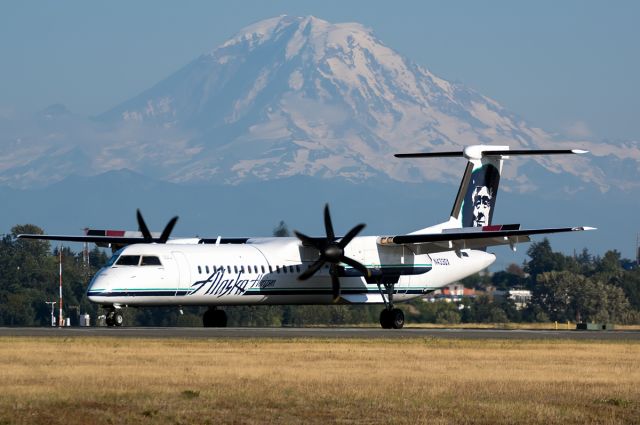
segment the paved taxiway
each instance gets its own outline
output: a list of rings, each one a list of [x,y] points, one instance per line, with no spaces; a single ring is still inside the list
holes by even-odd
[[[354,338],[369,339],[392,338],[446,338],[469,339],[526,339],[611,340],[640,341],[640,331],[587,331],[565,330],[511,330],[489,329],[429,329],[407,328],[400,330],[386,330],[378,328],[217,328],[175,328],[127,327],[117,328],[95,327],[84,328],[80,327],[58,328],[33,327],[28,328],[0,328],[0,337],[14,336],[29,337],[90,337],[147,338],[274,338],[294,339],[299,338]]]

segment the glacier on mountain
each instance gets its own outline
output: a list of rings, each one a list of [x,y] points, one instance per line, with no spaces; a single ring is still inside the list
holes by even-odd
[[[462,84],[448,82],[384,45],[371,30],[357,23],[331,23],[311,16],[293,17],[284,15],[251,24],[210,52],[204,54],[154,86],[90,121],[69,114],[44,122],[26,133],[19,129],[2,135],[0,157],[0,181],[16,186],[35,185],[60,179],[66,173],[95,174],[124,167],[171,182],[210,182],[234,184],[255,180],[271,180],[301,175],[322,178],[339,178],[357,182],[380,177],[402,182],[458,181],[461,170],[447,161],[419,162],[394,159],[393,153],[463,148],[471,144],[505,144],[515,148],[560,148],[577,147],[593,151],[592,157],[514,160],[505,171],[507,190],[532,191],[539,187],[530,172],[540,169],[566,173],[586,185],[606,192],[611,186],[640,188],[639,178],[606,175],[603,168],[624,160],[640,165],[640,145],[636,142],[613,144],[566,140],[532,126],[491,99]],[[79,166],[64,156],[69,151],[84,162]],[[515,175],[522,164],[528,164],[527,173]]]

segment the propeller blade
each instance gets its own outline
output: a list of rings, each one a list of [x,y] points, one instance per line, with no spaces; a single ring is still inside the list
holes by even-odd
[[[359,271],[367,278],[371,277],[371,273],[369,269],[368,269],[363,265],[357,261],[345,256],[341,257],[341,262],[347,264],[355,269]]]
[[[371,271],[362,264],[358,262],[352,258],[346,257],[343,256],[340,260],[342,262],[349,265],[360,272],[361,273],[367,278],[371,277]]]
[[[298,276],[298,280],[306,280],[312,276],[324,265],[326,261],[325,262],[324,258],[321,258],[315,262],[306,270]]]
[[[340,241],[338,245],[342,248],[344,249],[359,232],[363,230],[366,226],[364,223],[361,223],[356,226],[349,231]]]
[[[162,233],[159,240],[160,243],[166,243],[169,238],[172,231],[178,219],[178,216],[174,216],[168,223]]]
[[[334,231],[330,214],[328,202],[326,205],[325,203],[324,216],[325,228],[327,236],[328,242],[331,242],[335,240],[335,235]]]
[[[151,233],[148,228],[145,222],[139,209],[137,209],[136,216],[137,216],[137,220],[140,232],[142,233],[144,240],[147,243],[151,243],[153,239]]]
[[[332,263],[330,270],[331,279],[332,283],[332,288],[333,302],[337,302],[339,300],[341,293],[341,291],[339,279],[337,273],[338,272],[337,265],[333,264]]]
[[[302,241],[304,245],[311,246],[321,251],[325,248],[325,247],[316,240],[300,232],[294,230],[294,233],[298,239]]]

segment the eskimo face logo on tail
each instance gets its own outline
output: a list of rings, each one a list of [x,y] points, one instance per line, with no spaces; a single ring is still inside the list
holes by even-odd
[[[464,227],[477,227],[490,225],[492,219],[500,177],[498,170],[493,164],[484,164],[483,166],[473,171],[464,201],[462,215],[463,219],[462,223]]]
[[[478,227],[487,225],[489,220],[489,215],[491,212],[491,202],[493,198],[491,189],[484,186],[476,186],[472,195],[473,211],[473,220],[472,224],[474,227]]]

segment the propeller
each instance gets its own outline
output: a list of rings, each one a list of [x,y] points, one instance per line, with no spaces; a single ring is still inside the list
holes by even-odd
[[[169,238],[172,231],[178,219],[178,216],[174,216],[167,224],[164,229],[159,239],[154,239],[139,209],[137,209],[136,216],[140,232],[141,232],[145,243],[150,243],[157,242],[162,244],[166,243]]]
[[[328,204],[326,204],[324,210],[324,221],[326,234],[326,238],[312,238],[295,230],[294,233],[305,245],[313,247],[318,250],[320,254],[320,258],[310,265],[309,268],[298,276],[298,280],[307,280],[322,268],[326,263],[330,264],[330,273],[332,284],[332,291],[334,303],[340,298],[341,289],[338,274],[339,269],[338,265],[342,263],[346,264],[361,272],[367,279],[371,275],[370,271],[363,265],[357,261],[345,256],[344,251],[345,248],[357,234],[361,232],[365,225],[361,223],[354,227],[343,237],[338,241],[335,235]]]

